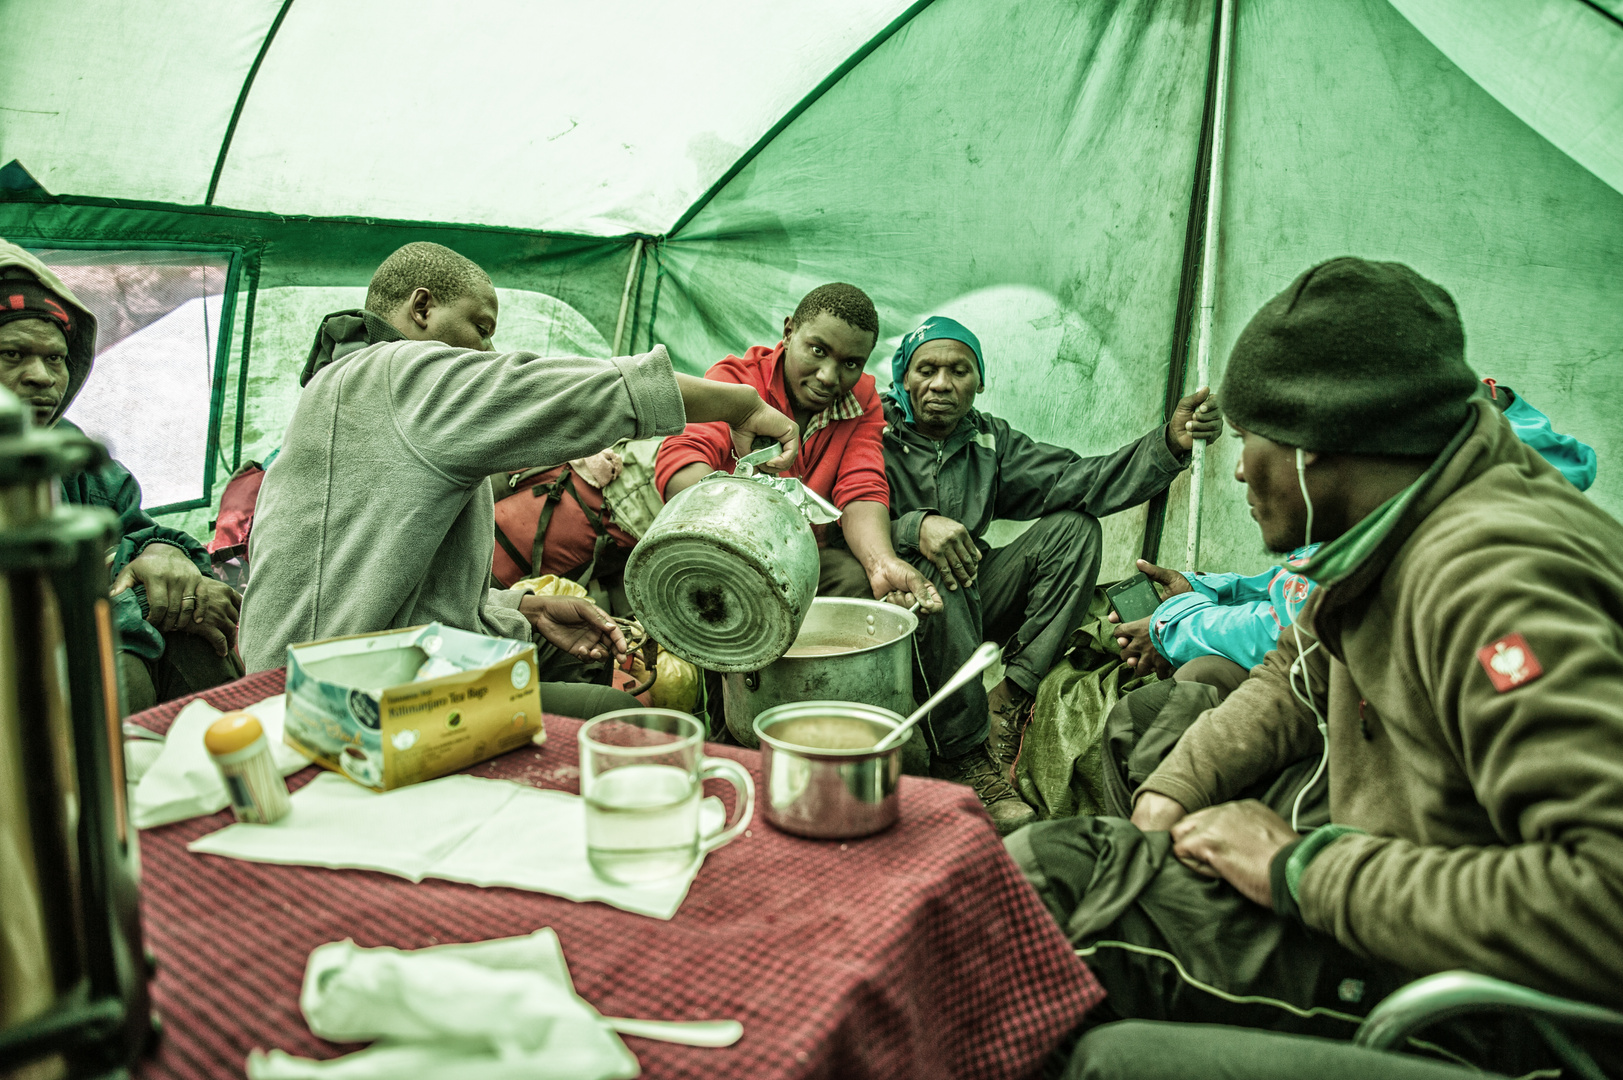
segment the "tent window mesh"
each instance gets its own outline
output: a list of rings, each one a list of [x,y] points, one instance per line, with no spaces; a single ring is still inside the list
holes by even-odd
[[[139,481],[149,513],[207,504],[215,472],[211,458],[223,387],[218,366],[228,342],[235,277],[232,252],[158,250],[42,248],[32,252],[63,280],[98,320],[94,370],[64,416],[102,443]]]

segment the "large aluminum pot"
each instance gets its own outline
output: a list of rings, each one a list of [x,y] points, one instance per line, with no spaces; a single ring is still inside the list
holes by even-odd
[[[723,672],[753,671],[778,659],[792,644],[815,594],[820,571],[816,540],[806,517],[786,496],[765,485],[730,476],[715,476],[693,485],[669,501],[629,555],[624,577],[628,599],[641,624],[667,650],[701,667]]]
[[[726,723],[733,737],[746,747],[758,746],[754,722],[761,713],[783,704],[808,701],[856,701],[905,715],[913,711],[912,651],[918,616],[893,604],[864,599],[820,597],[814,600],[787,654],[759,670],[727,674],[723,682]]]
[[[860,703],[829,701],[811,701],[778,706],[759,715],[753,725],[762,753],[764,815],[771,824],[792,834],[821,839],[846,839],[870,835],[893,825],[899,816],[898,784],[903,750],[915,733],[910,729],[899,744],[879,754],[870,748],[904,720],[892,711]]]

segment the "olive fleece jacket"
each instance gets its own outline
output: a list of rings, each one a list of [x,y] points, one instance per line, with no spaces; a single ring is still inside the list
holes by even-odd
[[[422,341],[382,341],[346,352],[313,375],[297,403],[281,452],[266,474],[257,504],[240,631],[241,651],[249,672],[282,666],[291,643],[439,622],[465,630],[530,640],[528,622],[516,611],[519,593],[488,590],[494,542],[494,511],[488,475],[591,455],[624,438],[645,438],[683,431],[685,410],[664,346],[640,356],[611,359],[543,358],[529,352],[478,352]]]
[[[1308,863],[1295,887],[1301,918],[1354,951],[1418,975],[1460,967],[1615,1008],[1623,1001],[1623,529],[1520,440],[1490,402],[1476,401],[1463,439],[1383,540],[1343,578],[1317,589],[1302,611],[1300,644],[1290,628],[1246,682],[1219,706],[1203,714],[1141,788],[1171,797],[1191,811],[1231,799],[1248,785],[1311,753],[1315,716],[1292,692],[1289,669],[1301,653],[1313,700],[1327,718],[1331,821],[1364,831],[1335,838]]]

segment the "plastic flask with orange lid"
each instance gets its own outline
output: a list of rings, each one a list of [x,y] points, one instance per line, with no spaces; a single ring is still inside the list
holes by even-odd
[[[241,822],[267,824],[278,820],[289,812],[291,805],[285,782],[277,768],[261,723],[252,713],[241,711],[224,713],[207,728],[204,739],[205,746],[222,774],[235,816]]]

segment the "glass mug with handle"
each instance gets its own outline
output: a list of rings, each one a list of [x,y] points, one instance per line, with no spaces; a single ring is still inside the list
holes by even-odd
[[[632,884],[669,878],[687,871],[697,859],[736,838],[751,821],[755,789],[750,773],[735,761],[703,756],[705,728],[691,715],[666,709],[634,708],[603,713],[579,728],[581,792],[586,802],[587,858],[598,875],[615,883]],[[704,779],[726,779],[737,791],[738,814],[735,823],[708,837],[700,835],[700,803]]]

